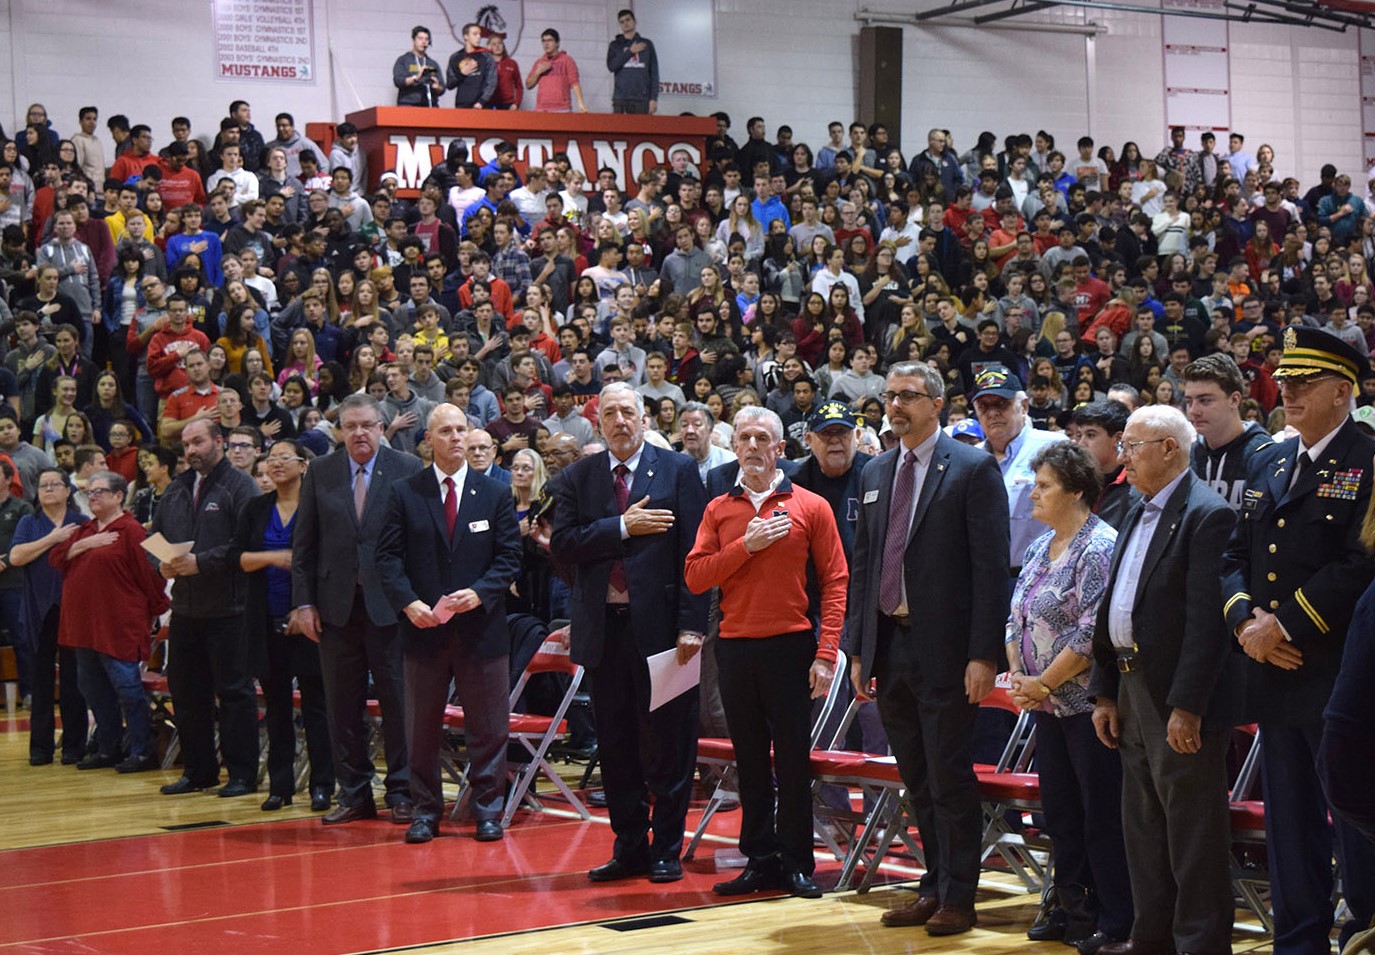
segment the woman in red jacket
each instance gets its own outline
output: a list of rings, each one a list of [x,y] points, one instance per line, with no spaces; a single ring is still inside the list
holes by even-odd
[[[158,767],[139,664],[149,654],[153,620],[169,608],[164,581],[154,569],[141,548],[146,533],[134,517],[123,510],[129,485],[120,474],[101,470],[88,479],[87,494],[93,519],[49,551],[49,562],[64,575],[64,594],[58,634],[59,645],[76,649],[79,687],[96,718],[97,751],[81,760],[77,769],[115,768],[124,774]],[[129,754],[121,760],[121,744],[127,729]]]

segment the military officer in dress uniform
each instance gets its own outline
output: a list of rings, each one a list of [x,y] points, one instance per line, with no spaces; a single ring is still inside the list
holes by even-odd
[[[1325,955],[1330,951],[1329,934],[1333,922],[1331,862],[1335,824],[1336,850],[1345,896],[1354,917],[1343,929],[1341,941],[1368,924],[1375,913],[1375,849],[1342,819],[1329,823],[1329,808],[1315,767],[1323,728],[1323,711],[1332,692],[1355,604],[1375,576],[1375,560],[1361,543],[1360,532],[1371,496],[1375,440],[1363,433],[1349,416],[1358,375],[1367,367],[1367,356],[1323,330],[1289,326],[1283,336],[1284,355],[1275,372],[1288,421],[1299,436],[1258,451],[1250,461],[1239,522],[1224,558],[1222,586],[1226,622],[1246,656],[1247,712],[1258,721],[1274,916],[1275,955]]]

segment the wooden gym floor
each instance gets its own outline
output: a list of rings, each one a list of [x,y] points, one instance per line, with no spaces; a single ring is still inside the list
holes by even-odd
[[[80,772],[69,766],[28,767],[26,713],[0,713],[0,935],[0,955],[166,952],[305,955],[393,951],[506,955],[565,953],[848,955],[915,952],[966,955],[1068,955],[1072,950],[1056,943],[1032,944],[1024,938],[1038,901],[1008,875],[988,873],[980,896],[978,928],[964,936],[933,940],[920,929],[885,929],[877,922],[883,910],[909,897],[902,884],[911,872],[884,872],[890,883],[863,895],[845,891],[816,901],[763,896],[723,905],[710,892],[711,884],[733,874],[716,866],[714,851],[732,848],[737,813],[720,814],[682,882],[659,886],[640,880],[597,886],[587,881],[584,871],[608,859],[611,836],[602,813],[586,823],[550,799],[543,813],[521,812],[503,842],[482,846],[471,839],[471,825],[444,824],[441,839],[420,847],[402,843],[403,828],[385,820],[327,828],[302,804],[269,815],[258,810],[264,794],[227,800],[208,793],[164,798],[156,788],[178,775],[173,771],[121,776],[111,770]],[[1268,942],[1239,911],[1234,952],[1269,951]],[[825,854],[818,857],[818,882],[833,885],[839,864]]]

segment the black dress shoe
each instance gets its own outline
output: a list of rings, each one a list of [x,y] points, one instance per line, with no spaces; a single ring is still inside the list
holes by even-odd
[[[1091,935],[1074,943],[1074,947],[1083,955],[1095,955],[1099,949],[1108,944],[1120,943],[1123,939],[1116,938],[1101,931],[1097,931]]]
[[[390,806],[390,815],[392,823],[398,825],[411,823],[415,819],[413,802],[408,801],[396,803]]]
[[[61,765],[74,765],[79,763],[85,756],[85,752],[75,753],[62,752],[61,761]]]
[[[607,862],[588,871],[589,880],[595,882],[611,882],[641,876],[650,871],[649,863],[642,861],[625,861],[615,857]]]
[[[312,811],[321,812],[327,811],[330,807],[331,803],[331,792],[323,787],[313,787],[310,791],[310,807]]]
[[[679,881],[684,877],[680,861],[676,858],[651,861],[649,869],[649,882],[654,883],[669,883]]]
[[[823,891],[820,887],[809,875],[796,871],[792,871],[785,874],[783,878],[783,887],[794,897],[816,899],[823,897]]]
[[[503,828],[499,820],[479,820],[476,825],[475,840],[481,842],[491,842],[503,840]]]
[[[151,755],[144,757],[130,756],[114,766],[118,773],[127,774],[154,770],[159,768],[159,762],[155,756]]]
[[[30,756],[29,761],[29,766],[51,765],[54,761],[54,757],[50,754],[45,756],[41,755]]]
[[[230,779],[228,783],[218,790],[218,796],[222,798],[232,798],[247,795],[256,792],[257,787],[243,780]]]
[[[412,821],[404,837],[406,843],[414,844],[427,843],[436,837],[438,830],[438,824],[436,820],[425,818],[419,818]]]
[[[78,770],[90,770],[112,768],[121,760],[116,756],[96,753],[86,756],[75,765]]]
[[[771,890],[780,888],[781,881],[777,872],[748,866],[735,879],[715,884],[712,890],[718,896],[735,896],[749,894],[760,891]]]
[[[343,824],[361,820],[375,819],[378,814],[375,805],[369,801],[353,806],[349,806],[341,804],[337,805],[322,818],[322,824],[327,825]]]
[[[184,794],[202,791],[208,787],[196,783],[186,776],[183,776],[174,782],[160,787],[160,792],[165,795],[175,795]]]
[[[1057,907],[1051,910],[1043,922],[1034,925],[1028,929],[1026,935],[1029,940],[1038,942],[1047,941],[1059,941],[1064,939],[1068,920],[1068,913],[1065,909]]]
[[[585,800],[588,806],[603,808],[607,807],[607,797],[604,789],[590,791]]]
[[[292,795],[283,796],[274,794],[268,797],[261,805],[262,811],[276,811],[292,804]]]

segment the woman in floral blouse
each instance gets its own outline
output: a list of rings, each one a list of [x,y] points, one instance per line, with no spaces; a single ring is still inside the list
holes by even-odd
[[[1118,754],[1097,742],[1091,723],[1092,702],[1088,694],[1091,642],[1099,605],[1105,599],[1116,532],[1089,510],[1100,492],[1100,479],[1092,456],[1076,445],[1064,441],[1043,449],[1032,462],[1035,479],[1032,516],[1053,529],[1029,545],[1014,592],[1006,635],[1013,699],[1023,709],[1036,713],[1036,755],[1046,826],[1055,847],[1054,883],[1059,906],[1027,933],[1034,940],[1061,939],[1089,955],[1101,945],[1129,937],[1133,908],[1121,832],[1121,769]]]

